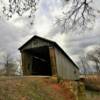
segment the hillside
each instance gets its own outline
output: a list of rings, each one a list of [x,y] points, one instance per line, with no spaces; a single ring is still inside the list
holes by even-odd
[[[70,91],[65,89],[61,87],[61,85],[56,83],[55,80],[48,77],[47,78],[41,77],[0,77],[0,100],[75,100],[74,96]]]

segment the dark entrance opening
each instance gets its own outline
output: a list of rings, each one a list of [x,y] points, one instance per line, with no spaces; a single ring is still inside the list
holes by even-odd
[[[51,71],[50,58],[49,51],[49,47],[45,46],[36,48],[28,49],[29,54],[31,58],[30,67],[32,68],[30,68],[32,76],[33,75],[42,75],[51,76],[52,75]]]

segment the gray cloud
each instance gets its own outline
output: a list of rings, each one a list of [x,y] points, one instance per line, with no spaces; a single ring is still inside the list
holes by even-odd
[[[99,44],[100,44],[100,21],[99,14],[96,18],[96,22],[94,26],[95,26],[93,30],[89,31],[85,32],[87,33],[83,33],[77,34],[76,32],[72,33],[65,33],[61,34],[61,29],[59,25],[59,27],[54,25],[53,22],[54,24],[55,17],[60,15],[61,11],[60,7],[62,7],[61,0],[50,0],[44,1],[46,0],[41,0],[40,4],[38,5],[40,6],[37,12],[36,11],[37,16],[36,14],[35,24],[34,27],[29,25],[29,21],[26,16],[22,17],[13,18],[13,20],[9,22],[3,21],[1,19],[0,24],[0,49],[1,53],[3,51],[7,52],[6,51],[12,52],[12,53],[15,57],[18,53],[19,54],[18,50],[17,50],[19,46],[29,39],[32,35],[36,34],[41,36],[46,37],[46,38],[55,40],[65,51],[74,61],[77,61],[78,57],[77,59],[78,56],[83,54],[83,52],[85,52],[87,47],[92,46]],[[100,2],[96,0],[95,2],[98,2],[94,5],[97,5],[99,10],[99,8]]]
[[[17,51],[17,50],[19,46],[18,42],[25,36],[25,33],[27,35],[24,31],[20,30],[18,30],[20,29],[13,26],[13,25],[6,22],[7,21],[0,20],[0,52],[9,52],[13,54],[11,55],[16,55]]]

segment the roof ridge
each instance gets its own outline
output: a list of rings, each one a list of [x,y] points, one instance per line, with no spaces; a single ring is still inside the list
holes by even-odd
[[[30,38],[27,42],[23,44],[19,49],[20,50],[26,45],[28,44],[26,43],[29,43],[32,39],[36,37],[37,38],[44,40],[45,41],[49,41],[47,42],[53,43],[54,47],[55,45],[57,49],[58,47],[62,53],[66,56],[67,56],[70,61],[79,69],[78,67],[68,55],[69,54],[65,53],[65,51],[54,41],[41,37],[37,35],[34,35],[34,36]]]

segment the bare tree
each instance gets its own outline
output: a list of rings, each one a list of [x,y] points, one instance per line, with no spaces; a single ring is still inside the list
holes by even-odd
[[[90,71],[91,73],[91,69],[87,59],[88,58],[84,56],[80,56],[79,59],[79,64],[81,68],[79,69],[83,69],[82,72],[85,76],[86,78],[86,76]]]
[[[2,9],[1,7],[3,14],[3,16],[4,14],[7,19],[12,18],[12,17],[14,14],[18,14],[19,16],[23,16],[24,13],[29,12],[27,16],[27,17],[32,19],[31,22],[32,25],[33,23],[34,17],[34,13],[36,10],[36,5],[38,1],[39,0],[8,0],[6,4],[5,5],[5,1],[1,0],[0,0],[0,4],[2,4]]]
[[[95,68],[98,74],[100,74],[100,48],[94,48],[96,49],[92,52],[89,52],[87,55],[88,59],[94,63],[95,64]]]
[[[79,57],[80,61],[80,66],[82,70],[83,68],[83,72],[86,77],[86,73],[88,73],[86,71],[85,60],[83,57]]]
[[[14,61],[13,62],[13,57],[12,59],[11,54],[7,53],[8,54],[4,55],[4,59],[5,67],[4,65],[5,69],[5,75],[9,76],[10,75],[15,75],[15,73],[17,69],[17,67]]]
[[[93,5],[93,0],[65,0],[67,3],[66,4],[69,2],[71,2],[71,6],[69,10],[67,11],[65,11],[63,12],[64,16],[63,18],[59,18],[56,20],[60,23],[62,23],[62,27],[63,25],[65,31],[72,30],[76,30],[76,29],[80,30],[78,29],[82,30],[89,29],[93,28],[93,24],[95,20],[95,15],[96,9],[93,8],[92,3]]]
[[[68,2],[71,2],[71,6],[72,5],[68,11],[64,11],[63,13],[65,17],[61,19],[59,18],[57,21],[62,23],[63,21],[63,26],[65,30],[71,29],[75,29],[80,27],[80,28],[85,29],[88,28],[86,27],[91,28],[92,23],[93,24],[95,17],[95,10],[92,6],[91,4],[93,4],[93,0],[64,0],[66,1],[65,3],[67,7]],[[28,17],[32,19],[31,25],[32,23],[33,25],[34,17],[34,12],[35,12],[37,7],[36,7],[38,4],[40,0],[10,0],[7,2],[9,3],[5,5],[3,0],[0,0],[0,2],[3,6],[2,7],[2,11],[5,16],[9,19],[10,18],[16,13],[20,16],[22,16],[24,13],[29,12]]]

